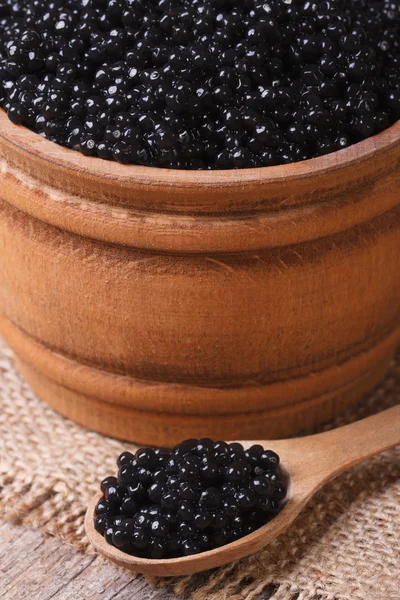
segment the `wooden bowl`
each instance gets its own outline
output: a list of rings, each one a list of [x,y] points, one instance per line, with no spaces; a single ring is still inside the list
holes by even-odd
[[[60,412],[100,432],[141,443],[170,445],[186,437],[208,436],[225,439],[278,438],[334,417],[373,387],[385,373],[400,338],[400,122],[376,137],[331,155],[291,165],[236,171],[195,172],[120,165],[84,156],[51,143],[24,128],[13,125],[0,110],[0,330],[16,354],[19,368],[38,395]]]

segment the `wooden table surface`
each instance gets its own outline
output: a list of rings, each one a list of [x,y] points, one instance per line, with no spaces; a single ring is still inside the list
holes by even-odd
[[[0,528],[0,599],[6,600],[175,600],[175,596],[163,590],[156,589],[148,584],[143,577],[134,575],[110,565],[97,556],[84,556],[57,539],[43,537],[38,531],[2,524]]]
[[[147,583],[143,577],[133,575],[106,562],[98,556],[84,556],[58,539],[44,537],[38,531],[17,527],[3,522],[0,526],[0,600],[176,600],[176,596],[164,590],[157,589]],[[266,591],[258,596],[256,600],[267,600],[271,595]]]

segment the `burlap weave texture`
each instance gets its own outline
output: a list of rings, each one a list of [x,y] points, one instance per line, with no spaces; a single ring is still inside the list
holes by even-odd
[[[274,600],[400,600],[400,447],[363,464],[338,478],[315,497],[288,532],[255,556],[212,572],[168,581],[176,593],[197,600],[255,600],[263,590],[269,590]],[[103,477],[114,472],[115,458],[122,450],[134,447],[91,432],[61,417],[36,398],[26,383],[21,380],[13,365],[11,351],[0,341],[0,516],[27,526],[34,526],[49,534],[60,537],[83,552],[91,551],[85,538],[83,524],[85,505]],[[357,419],[400,402],[400,356],[398,356],[384,382],[361,406],[341,418],[334,426]],[[154,584],[165,585],[165,581],[155,580]]]

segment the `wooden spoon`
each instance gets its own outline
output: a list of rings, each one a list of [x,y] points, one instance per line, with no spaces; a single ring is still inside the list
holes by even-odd
[[[108,544],[103,537],[94,529],[93,520],[95,507],[101,495],[97,493],[91,501],[86,514],[85,525],[88,538],[99,552],[115,563],[133,571],[158,576],[173,576],[190,574],[217,567],[244,557],[256,552],[289,528],[309,500],[321,487],[341,473],[359,463],[400,443],[400,404],[380,413],[349,425],[317,435],[290,439],[267,441],[249,441],[241,442],[245,448],[256,443],[266,448],[271,448],[279,454],[284,468],[289,474],[289,486],[286,506],[272,521],[245,537],[224,546],[198,554],[185,557],[158,560],[141,558],[129,555]]]

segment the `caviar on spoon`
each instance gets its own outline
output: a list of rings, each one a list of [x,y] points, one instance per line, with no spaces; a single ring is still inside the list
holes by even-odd
[[[100,495],[96,494],[88,506],[85,524],[89,540],[103,554],[111,560],[133,571],[162,576],[185,575],[216,567],[256,552],[287,529],[308,501],[324,484],[351,467],[400,443],[400,405],[358,422],[318,435],[285,440],[233,443],[187,440],[170,452],[139,450],[135,457],[129,453],[121,454],[118,478],[110,477],[102,482]],[[203,455],[204,445],[209,445],[206,478],[198,474],[204,463],[187,459],[196,452]],[[215,455],[234,455],[225,462],[222,476]],[[272,445],[282,458],[283,465],[278,464],[278,454],[263,449]],[[122,483],[124,479],[135,478],[135,483]]]
[[[245,536],[266,523],[278,513],[287,492],[284,476],[279,466],[279,458],[277,454],[256,444],[245,450],[240,443],[228,443],[205,438],[187,440],[179,444],[171,451],[161,449],[143,448],[137,451],[135,455],[125,451],[117,460],[118,476],[105,478],[100,487],[103,494],[95,509],[94,528],[112,545],[127,553],[143,557],[156,559],[190,555],[213,549]]]

